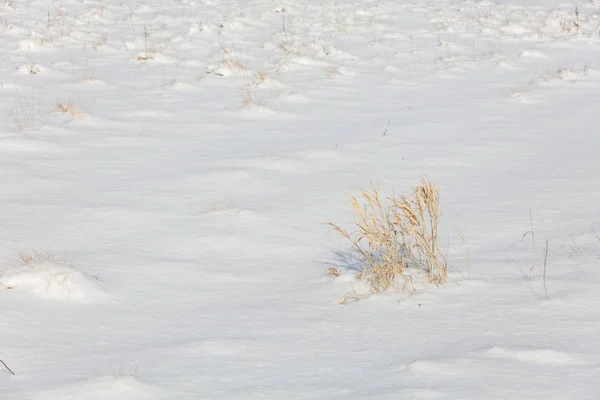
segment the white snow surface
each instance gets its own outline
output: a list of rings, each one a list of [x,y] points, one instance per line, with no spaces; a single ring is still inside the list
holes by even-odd
[[[14,290],[22,290],[40,297],[64,301],[69,301],[81,303],[103,302],[108,296],[98,282],[91,276],[83,271],[59,263],[45,262],[27,266],[16,266],[5,271],[0,277],[0,289]]]
[[[77,253],[77,279],[86,284],[75,298],[62,291],[40,292],[42,269],[17,276],[9,260],[0,266],[4,278],[20,276],[21,288],[0,288],[0,357],[17,375],[0,366],[0,400],[117,399],[598,399],[600,312],[600,157],[600,3],[596,1],[506,0],[486,1],[440,0],[169,0],[12,0],[0,2],[0,199],[0,259],[7,260],[24,249],[47,246],[57,253]],[[353,217],[345,192],[354,193],[375,181],[385,193],[408,193],[423,175],[440,185],[443,215],[439,232],[451,271],[445,287],[421,287],[411,295],[391,292],[341,306],[336,300],[361,284],[350,276],[355,265],[345,239],[329,233],[325,221],[349,227]],[[324,270],[335,263],[347,273],[336,279],[325,277]],[[546,237],[548,244],[547,299],[542,280]],[[531,254],[530,211],[536,240],[533,272]],[[94,278],[84,273],[92,265]]]
[[[53,390],[44,391],[34,398],[41,400],[79,400],[83,398],[91,400],[122,399],[141,400],[152,400],[156,398],[156,393],[157,389],[141,383],[131,376],[120,376],[117,372],[115,375],[90,378],[86,380]]]

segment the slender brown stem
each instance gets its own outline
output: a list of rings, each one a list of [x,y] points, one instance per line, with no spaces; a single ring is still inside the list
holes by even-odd
[[[533,222],[532,211],[530,208],[530,231],[525,232],[523,236],[522,237],[521,241],[523,241],[528,234],[530,234],[532,238],[532,243],[531,258],[532,264],[530,268],[530,279],[533,279],[533,275],[535,267],[535,233],[533,229]]]
[[[1,362],[5,367],[13,376],[16,375],[2,360],[0,360],[0,364]]]
[[[533,228],[533,223],[532,210],[530,209],[530,230],[532,238],[532,257],[531,276],[531,280],[533,277],[533,275],[535,267],[535,234]]]
[[[388,131],[389,125],[390,127],[391,120],[388,120],[388,122],[385,128],[382,136],[385,137]]]

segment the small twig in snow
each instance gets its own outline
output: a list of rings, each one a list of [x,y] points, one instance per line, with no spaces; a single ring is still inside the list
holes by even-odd
[[[595,230],[592,229],[591,231],[599,242],[600,242],[600,237],[596,234]]]
[[[389,125],[390,127],[391,120],[388,120],[388,122],[384,130],[382,137],[385,137],[388,131]]]
[[[521,240],[522,242],[529,233],[532,237],[532,251],[531,255],[532,263],[530,270],[530,280],[531,278],[532,280],[535,267],[535,234],[533,228],[533,223],[532,212],[530,208],[530,231],[525,232]]]
[[[1,360],[0,359],[0,363],[2,363],[9,372],[14,376],[17,375]]]

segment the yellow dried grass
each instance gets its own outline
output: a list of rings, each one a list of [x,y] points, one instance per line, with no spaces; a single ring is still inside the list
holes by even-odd
[[[348,195],[352,204],[355,215],[355,231],[349,232],[333,223],[328,223],[332,228],[351,243],[363,261],[363,270],[357,275],[358,279],[367,281],[372,292],[376,293],[385,291],[391,288],[404,290],[409,283],[412,287],[412,276],[408,268],[412,267],[425,271],[430,283],[445,284],[447,277],[447,264],[439,249],[438,226],[440,216],[439,203],[439,188],[424,177],[409,196],[397,195],[387,196],[385,204],[379,187],[372,184],[370,189],[361,191],[359,197]],[[403,280],[402,286],[399,285],[399,278]]]
[[[32,267],[37,264],[48,263],[66,265],[64,266],[75,267],[73,257],[70,258],[65,255],[63,257],[57,258],[49,248],[37,248],[35,249],[26,249],[19,251],[15,257],[11,259],[13,265],[20,267]]]
[[[83,114],[83,112],[78,108],[69,100],[70,101],[62,101],[57,103],[57,109],[62,112],[70,115],[74,119],[80,118]]]

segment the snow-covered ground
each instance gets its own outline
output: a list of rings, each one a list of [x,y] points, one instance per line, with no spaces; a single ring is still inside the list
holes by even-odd
[[[600,350],[596,344],[600,333],[600,157],[600,2],[416,0],[102,0],[11,0],[0,3],[0,256],[0,357],[17,375],[0,366],[0,399],[78,400],[219,399],[595,399],[599,398]],[[321,223],[332,221],[348,228],[353,216],[344,191],[352,193],[377,181],[384,192],[406,193],[423,175],[440,185],[443,214],[440,236],[450,264],[449,284],[408,293],[387,293],[339,306],[337,299],[360,285],[346,274],[334,280],[323,273],[332,264],[348,269],[350,246]],[[535,235],[535,268],[532,272],[530,223],[530,211]],[[547,299],[541,277],[547,237]]]

